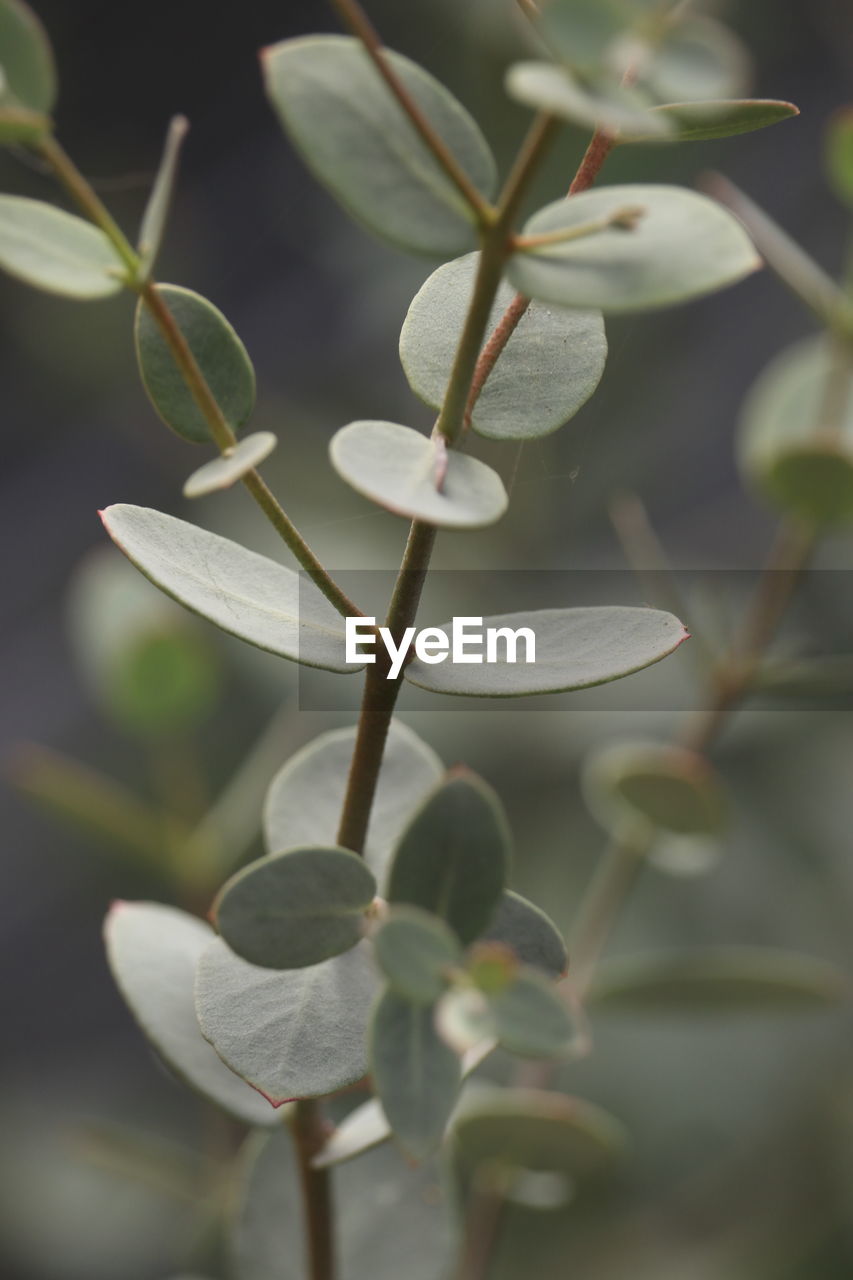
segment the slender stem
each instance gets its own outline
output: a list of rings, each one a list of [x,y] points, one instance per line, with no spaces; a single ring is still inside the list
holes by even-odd
[[[481,226],[488,227],[495,220],[495,210],[474,184],[415,100],[387,57],[381,38],[357,0],[329,0],[344,24],[360,40],[383,80],[395,97],[425,144],[476,215]]]
[[[313,1160],[325,1143],[327,1134],[318,1102],[314,1098],[298,1101],[294,1109],[292,1124],[306,1223],[306,1243],[308,1258],[308,1275],[311,1280],[333,1280],[335,1273],[335,1251],[331,1178],[328,1169],[314,1167]]]
[[[92,187],[53,135],[48,134],[38,139],[36,149],[85,215],[101,229],[115,249],[120,259],[128,270],[130,281],[135,279],[140,266],[139,256]]]
[[[637,881],[643,866],[649,843],[648,831],[645,825],[620,839],[614,840],[601,857],[592,880],[584,896],[572,929],[570,950],[572,959],[571,977],[572,989],[580,1000],[586,995],[599,958],[608,938],[614,921]]]

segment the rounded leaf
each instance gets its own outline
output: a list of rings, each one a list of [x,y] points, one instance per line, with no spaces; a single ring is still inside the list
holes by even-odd
[[[244,346],[233,328],[219,310],[199,295],[185,288],[169,285],[156,285],[157,291],[169,308],[229,426],[237,432],[254,410],[256,389],[254,369]],[[211,437],[205,418],[176,363],[171,351],[144,300],[140,299],[136,312],[135,335],[137,357],[144,386],[155,409],[163,421],[179,435],[193,443],[210,443]]]
[[[373,937],[373,945],[378,963],[390,985],[398,994],[414,1003],[433,1004],[446,989],[451,971],[461,968],[463,961],[461,948],[453,932],[443,920],[427,912],[410,906],[393,908],[388,918]]]
[[[598,71],[608,65],[608,55],[614,43],[622,36],[630,33],[638,17],[637,4],[632,0],[552,0],[549,4],[541,6],[537,22],[542,34],[557,56],[569,64],[587,72]]]
[[[510,948],[521,963],[536,968],[553,978],[564,976],[568,968],[569,960],[564,941],[557,927],[543,910],[514,891],[508,890],[503,894],[491,924],[482,936],[484,942],[498,942]]]
[[[289,40],[265,50],[262,58],[267,93],[283,126],[312,172],[352,215],[373,232],[404,249],[448,258],[473,248],[476,242],[475,216],[462,195],[429,150],[358,40],[344,36],[311,36]],[[413,62],[399,54],[386,51],[385,56],[418,107],[477,190],[488,199],[496,185],[495,161],[476,123],[442,85]]]
[[[19,0],[0,0],[0,104],[5,105],[7,100],[41,114],[49,115],[55,105],[58,89],[56,71],[52,49],[43,25],[31,8]]]
[[[221,456],[201,466],[186,481],[183,488],[184,497],[192,499],[207,495],[230,487],[263,462],[274,450],[279,442],[272,432],[258,432],[247,436]]]
[[[359,493],[398,515],[442,527],[457,529],[475,529],[490,525],[502,517],[509,503],[501,478],[487,464],[454,450],[448,450],[434,440],[406,427],[384,421],[357,421],[343,428],[333,437],[330,448],[331,460],[339,475]]]
[[[522,62],[511,67],[506,78],[506,88],[509,95],[524,104],[586,128],[604,130],[622,140],[631,141],[634,137],[664,140],[674,131],[674,124],[666,115],[649,113],[652,102],[634,89],[628,89],[617,83],[601,87],[589,87],[578,80],[565,68],[544,62]]]
[[[280,1123],[269,1104],[225,1066],[200,1032],[194,1006],[193,987],[197,961],[215,936],[207,924],[175,908],[152,903],[118,903],[114,904],[104,925],[107,955],[113,977],[139,1025],[169,1066],[189,1085],[241,1121],[253,1125],[270,1125]]]
[[[641,73],[641,80],[655,95],[660,102],[678,102],[736,97],[748,89],[751,73],[750,60],[741,41],[723,25],[703,16],[691,16],[673,24]]]
[[[472,412],[472,427],[481,435],[495,439],[527,440],[546,435],[566,423],[594,393],[603,373],[608,349],[601,313],[553,309],[533,301],[527,309],[485,385]],[[443,266],[430,276],[412,302],[400,336],[400,359],[412,390],[431,407],[441,409],[470,300],[479,255],[471,254]],[[500,287],[488,326],[491,333],[516,295],[507,283]]]
[[[0,195],[0,268],[27,284],[47,292],[82,300],[105,298],[120,291],[123,286],[122,273],[115,253],[103,232],[80,218],[40,201],[13,195]]]
[[[521,1056],[541,1059],[558,1058],[567,1054],[575,1037],[575,1027],[568,1010],[553,983],[533,969],[521,969],[505,988],[490,997],[489,1004],[496,1038],[501,1046],[508,1051]]]
[[[353,948],[363,934],[364,914],[376,894],[376,882],[362,859],[355,854],[342,848],[308,848],[290,850],[255,861],[232,877],[219,893],[213,909],[218,931],[236,954],[256,965],[274,969],[295,969],[314,965]]]
[[[595,754],[586,767],[584,780],[586,797],[593,811],[607,827],[620,831],[625,823],[643,819],[654,827],[683,836],[710,836],[719,832],[725,821],[725,802],[718,780],[705,758],[683,747],[629,742],[611,745]]]
[[[645,310],[683,302],[714,292],[743,278],[762,264],[741,224],[719,204],[695,192],[674,186],[630,184],[592,190],[554,203],[534,215],[524,228],[524,236],[544,236],[600,226],[629,209],[640,213],[631,230],[615,224],[582,236],[515,253],[508,264],[509,280],[526,295],[559,305],[584,308],[597,307],[606,313]]]

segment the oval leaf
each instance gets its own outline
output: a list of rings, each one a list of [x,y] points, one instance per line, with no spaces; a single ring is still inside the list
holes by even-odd
[[[505,988],[490,997],[489,1006],[498,1043],[509,1052],[522,1056],[543,1059],[564,1057],[570,1049],[575,1036],[575,1027],[567,1009],[553,984],[535,970],[522,968]]]
[[[594,393],[603,373],[608,349],[601,313],[552,309],[534,302],[523,316],[484,387],[472,414],[472,427],[482,435],[495,439],[531,440],[554,431],[570,419]],[[474,253],[440,267],[426,282],[412,302],[400,336],[400,359],[412,390],[431,407],[441,409],[466,315],[479,259]],[[488,327],[493,330],[516,295],[506,282],[500,287]]]
[[[661,102],[719,99],[738,96],[748,88],[751,75],[750,60],[741,41],[726,28],[713,20],[702,16],[693,16],[674,23],[641,73],[642,80]]]
[[[156,586],[194,612],[247,643],[304,664],[338,672],[353,672],[360,667],[344,662],[344,634],[340,616],[310,582],[302,581],[297,573],[220,536],[154,510],[119,503],[100,513],[106,530],[118,547]]]
[[[680,835],[710,836],[719,832],[725,821],[725,803],[718,780],[705,758],[684,748],[651,743],[620,742],[597,753],[590,761],[585,773],[585,792],[593,812],[610,828],[620,831],[625,823],[641,818],[655,827]]]
[[[190,1086],[246,1124],[269,1125],[280,1123],[270,1105],[225,1066],[201,1034],[194,1007],[193,986],[197,962],[215,935],[205,923],[177,909],[152,903],[115,903],[104,924],[107,955],[113,977],[139,1025],[169,1066]]]
[[[526,627],[535,634],[535,662],[505,661],[457,664],[449,660],[437,666],[414,660],[404,669],[407,681],[435,693],[481,697],[512,697],[568,691],[594,686],[627,676],[657,662],[674,651],[689,636],[683,625],[671,614],[646,608],[600,606],[502,615],[484,619],[483,627],[516,631]],[[453,624],[447,623],[440,628],[450,636]]]
[[[189,123],[184,116],[175,116],[170,123],[160,164],[142,220],[138,243],[141,260],[140,275],[146,278],[152,270],[161,246],[169,214],[182,146],[189,128]]]
[[[220,311],[200,295],[178,286],[157,285],[157,291],[169,308],[229,426],[237,432],[254,410],[256,388],[254,370],[244,346],[235,331]],[[205,418],[175,361],[171,351],[144,300],[140,299],[136,312],[135,335],[137,357],[144,386],[155,409],[162,420],[180,436],[194,443],[210,443],[211,437]]]
[[[482,936],[484,942],[499,942],[510,948],[520,962],[540,970],[552,978],[564,976],[568,968],[568,956],[563,938],[555,925],[544,911],[517,893],[507,889],[502,897],[490,926]]]
[[[631,184],[586,192],[547,206],[529,221],[523,231],[526,236],[543,236],[599,226],[629,210],[639,215],[631,230],[613,224],[593,233],[513,254],[508,267],[509,280],[523,293],[546,302],[573,307],[597,307],[606,312],[632,312],[679,303],[711,293],[737,281],[762,265],[742,225],[718,204],[695,192],[672,186]]]
[[[459,970],[463,963],[462,952],[456,937],[444,921],[429,913],[413,907],[396,907],[374,937],[373,941],[376,958],[391,987],[400,995],[415,1004],[432,1004],[443,994],[453,970]]]
[[[120,267],[110,243],[102,232],[82,219],[42,202],[19,196],[0,195],[0,268],[27,284],[51,293],[83,300],[105,298],[120,291],[123,285]]]
[[[631,138],[624,138],[624,142],[650,142],[667,141],[678,142],[703,141],[733,136],[762,129],[799,115],[799,109],[793,104],[785,101],[756,99],[738,99],[670,103],[653,108],[650,114],[656,118],[663,117],[672,121],[672,131],[663,139],[652,133]]]
[[[471,208],[432,155],[357,39],[339,36],[314,36],[286,41],[265,51],[262,58],[267,92],[283,126],[313,173],[352,215],[372,231],[404,249],[448,258],[475,247],[476,231]],[[477,125],[444,87],[414,63],[394,52],[384,54],[416,103],[479,192],[489,199],[496,184],[495,162]]]
[[[597,71],[607,65],[609,49],[618,38],[630,32],[638,17],[637,7],[633,0],[552,0],[549,4],[541,6],[537,21],[544,38],[558,56],[570,64],[588,72]]]
[[[403,834],[391,865],[388,892],[389,902],[416,905],[447,921],[464,943],[474,941],[490,924],[504,890],[511,856],[511,835],[498,797],[479,777],[467,770],[454,770],[427,800]]]
[[[223,887],[213,907],[219,933],[236,954],[258,966],[276,969],[295,969],[317,964],[354,947],[362,935],[365,913],[376,894],[376,882],[361,858],[346,849],[315,847],[289,850],[254,862],[233,876]]]
[[[321,1096],[360,1081],[367,1071],[365,1032],[377,985],[370,949],[364,942],[350,952],[309,968],[287,971],[273,971],[254,966],[234,955],[220,938],[203,952],[196,978],[196,1007],[201,1029],[226,1064],[276,1106],[292,1099]]]
[[[506,80],[506,88],[510,96],[527,105],[578,125],[593,129],[602,129],[627,141],[651,136],[664,141],[674,130],[673,120],[662,114],[650,114],[649,107],[653,104],[635,91],[616,84],[605,89],[591,89],[583,85],[564,68],[545,62],[523,62],[510,68]]]
[[[42,24],[30,7],[19,0],[0,0],[0,102],[9,98],[12,105],[19,105],[41,114],[49,115],[55,105],[58,89],[54,59],[50,43]]]
[[[193,499],[229,488],[269,457],[278,444],[277,436],[269,432],[257,432],[245,437],[235,446],[219,457],[197,469],[184,484],[183,493],[186,498]]]
[[[459,529],[481,528],[500,519],[509,503],[501,478],[488,466],[476,459],[441,446],[434,440],[406,427],[383,421],[358,421],[337,432],[330,445],[331,460],[339,475],[359,493],[398,515],[446,528]]]

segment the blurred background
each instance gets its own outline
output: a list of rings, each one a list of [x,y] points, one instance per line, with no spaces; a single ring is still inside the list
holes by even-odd
[[[135,374],[131,299],[81,305],[41,295],[0,280],[3,588],[2,855],[0,859],[0,1027],[0,1256],[3,1275],[19,1280],[153,1280],[187,1268],[220,1266],[216,1231],[187,1187],[214,1152],[204,1107],[156,1065],[113,987],[99,938],[104,909],[116,896],[203,903],[204,885],[174,873],[168,850],[225,793],[223,866],[256,849],[256,811],[266,781],[291,751],[324,729],[352,721],[352,712],[306,710],[293,669],[140,596],[102,534],[96,510],[118,500],[163,508],[278,555],[275,540],[242,490],[202,500],[188,514],[180,487],[203,457],[155,419]],[[352,226],[291,153],[262,97],[256,51],[282,37],[334,27],[321,0],[212,5],[204,0],[152,0],[140,7],[85,0],[37,0],[59,56],[60,138],[130,232],[136,229],[170,115],[182,111],[193,125],[159,278],[195,288],[224,310],[250,349],[259,377],[255,424],[281,440],[265,472],[293,519],[333,570],[390,569],[399,561],[406,526],[351,494],[326,464],[327,441],[348,420],[377,417],[428,427],[431,415],[411,397],[397,361],[397,336],[410,299],[435,265],[396,254]],[[853,1039],[842,1015],[789,1020],[637,1021],[601,1025],[594,1056],[563,1082],[623,1118],[634,1140],[629,1167],[615,1198],[573,1217],[562,1256],[594,1280],[833,1280],[853,1274]],[[638,492],[677,567],[752,570],[765,557],[775,518],[740,486],[732,449],[741,398],[769,358],[813,323],[767,272],[694,306],[608,325],[612,355],[599,393],[565,430],[524,450],[480,449],[514,483],[512,512],[492,531],[439,538],[438,568],[476,570],[625,568],[606,508],[616,490]],[[695,941],[783,945],[850,964],[853,896],[853,725],[848,711],[812,705],[740,714],[714,756],[731,790],[733,821],[720,857],[694,878],[650,870],[620,924],[613,949]],[[577,767],[592,745],[621,736],[666,736],[680,712],[665,709],[690,680],[690,659],[677,656],[644,676],[643,711],[572,695],[521,710],[462,710],[411,696],[400,714],[450,762],[464,759],[503,792],[518,839],[515,884],[567,926],[604,840],[581,800]],[[853,99],[853,14],[848,0],[737,0],[716,6],[746,39],[755,61],[755,94],[796,101],[800,118],[740,139],[680,147],[626,148],[611,159],[605,179],[694,182],[718,167],[767,208],[832,273],[845,262],[848,220],[823,183],[822,130],[833,111]],[[388,42],[437,73],[480,121],[499,158],[507,162],[529,118],[502,94],[502,73],[520,47],[510,0],[371,0],[369,9]],[[153,671],[174,682],[176,712],[140,705],[133,688],[110,689],[97,655],[118,622],[152,607],[163,642],[144,655],[143,685]],[[566,128],[530,200],[534,208],[565,189],[586,141]],[[24,792],[49,792],[55,809],[84,808],[88,786],[113,815],[100,834],[56,820]],[[18,154],[0,153],[0,189],[53,199],[52,182]],[[849,648],[853,611],[845,573],[826,575],[831,602],[828,650]],[[535,1214],[505,1273],[562,1277],[566,1263],[535,1255]],[[726,630],[742,605],[735,587],[708,611],[711,625]],[[820,568],[850,569],[850,543],[837,538],[822,549]],[[161,846],[141,833],[148,818],[134,804],[168,810]],[[610,604],[632,589],[614,573]],[[448,615],[440,584],[428,606]],[[93,772],[69,776],[67,757]]]

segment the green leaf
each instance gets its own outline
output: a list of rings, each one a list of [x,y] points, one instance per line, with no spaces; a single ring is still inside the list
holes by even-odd
[[[290,846],[335,844],[358,729],[353,727],[322,734],[294,755],[277,774],[268,791],[263,816],[266,847],[271,852]],[[433,750],[402,722],[392,721],[385,749],[364,850],[365,860],[383,888],[390,857],[409,821],[444,775],[443,765]]]
[[[463,964],[461,947],[451,929],[439,918],[415,907],[396,907],[373,937],[376,958],[390,985],[397,994],[416,1004],[433,1004],[446,989],[450,973],[461,968]]]
[[[51,293],[83,300],[105,298],[120,291],[123,286],[121,271],[110,243],[102,232],[82,219],[45,203],[20,196],[0,195],[0,268],[27,284]]]
[[[654,118],[662,117],[672,121],[673,131],[664,139],[652,133],[631,138],[625,137],[619,140],[626,142],[683,142],[712,140],[759,130],[799,115],[799,110],[794,104],[784,101],[760,99],[722,99],[692,102],[676,102],[654,107],[650,113]]]
[[[589,129],[602,129],[626,141],[651,136],[663,142],[674,132],[673,122],[663,114],[650,114],[651,101],[636,90],[616,84],[591,87],[581,83],[567,70],[551,63],[530,61],[517,64],[510,68],[506,78],[506,88],[509,95],[526,105]]]
[[[344,631],[339,615],[315,587],[292,570],[210,532],[151,509],[117,503],[100,514],[109,536],[139,570],[165,593],[230,634],[260,648],[304,664],[338,672],[351,672],[360,668],[344,662]]]
[[[42,24],[30,7],[19,0],[0,0],[0,103],[22,106],[40,114],[49,115],[55,105],[58,89],[54,59],[49,40]]]
[[[389,902],[417,905],[447,921],[464,943],[472,942],[490,925],[506,884],[511,854],[511,835],[498,797],[479,777],[467,770],[457,769],[432,793],[403,834],[391,865],[388,890]]]
[[[575,1027],[569,1012],[552,982],[533,969],[522,968],[514,977],[506,988],[490,997],[489,1004],[497,1040],[505,1050],[521,1056],[543,1059],[564,1057],[570,1049],[575,1036]]]
[[[243,1122],[254,1125],[278,1124],[278,1119],[269,1104],[227,1068],[201,1034],[194,1009],[193,984],[197,961],[214,936],[207,924],[177,909],[152,903],[118,903],[112,907],[105,924],[107,955],[113,976],[138,1024],[166,1062],[187,1084]]]
[[[433,1006],[413,1003],[389,989],[380,998],[374,1011],[369,1033],[371,1077],[397,1140],[407,1153],[419,1161],[431,1153],[440,1143],[458,1096],[461,1083],[461,1066],[458,1058],[435,1030]]]
[[[151,273],[161,246],[170,210],[182,146],[189,128],[188,120],[182,116],[175,116],[170,123],[160,164],[143,217],[140,229],[138,248],[142,260],[140,275],[146,279]]]
[[[48,117],[4,101],[2,93],[0,93],[0,145],[8,145],[29,144],[35,142],[51,129],[51,122]]]
[[[185,288],[169,285],[156,285],[157,290],[173,316],[229,426],[236,432],[245,424],[254,409],[256,389],[254,370],[247,352],[235,331],[219,310],[199,295]],[[143,384],[154,407],[164,423],[185,439],[195,443],[210,443],[211,437],[206,420],[175,361],[170,349],[144,300],[140,299],[136,313],[135,332],[136,352]]]
[[[551,309],[533,302],[521,320],[484,387],[472,414],[472,427],[482,435],[495,439],[533,439],[554,431],[570,419],[594,393],[603,373],[608,348],[601,313]],[[441,266],[426,282],[411,304],[400,338],[400,359],[412,390],[430,406],[439,410],[443,402],[455,354],[466,316],[478,260],[476,253]],[[491,333],[515,295],[511,286],[501,285],[488,325]]]
[[[476,1052],[484,1045],[495,1047],[495,1022],[489,1002],[483,992],[474,987],[461,984],[447,991],[439,1000],[435,1009],[435,1023],[438,1034],[455,1053],[460,1055]]]
[[[801,1012],[828,1007],[850,1000],[851,990],[849,978],[826,960],[773,949],[746,947],[723,947],[625,957],[606,961],[601,966],[588,999],[595,1010],[686,1015],[712,1013]]]
[[[482,936],[484,942],[500,942],[512,950],[520,962],[538,969],[553,978],[563,977],[568,968],[568,957],[564,941],[556,926],[544,911],[513,891],[507,889],[500,900],[496,914],[490,926]]]
[[[532,629],[535,636],[535,662],[456,664],[449,659],[440,665],[428,665],[416,659],[404,668],[407,681],[435,693],[481,697],[514,697],[587,688],[627,676],[655,663],[670,654],[689,636],[684,627],[672,614],[646,608],[611,606],[600,606],[501,615],[483,619],[484,628]],[[447,623],[439,628],[450,636],[453,624]],[[519,653],[523,655],[525,646],[519,644]]]
[[[365,942],[345,954],[304,969],[277,971],[256,967],[233,954],[222,939],[215,940],[202,955],[196,978],[196,1007],[202,1031],[226,1064],[277,1106],[292,1099],[321,1096],[357,1083],[367,1072],[365,1031],[378,984],[369,946]]]
[[[758,268],[761,262],[740,223],[718,204],[695,192],[672,186],[633,184],[590,191],[553,203],[532,217],[524,229],[524,236],[542,236],[601,224],[627,210],[642,212],[631,231],[615,225],[591,234],[513,254],[508,267],[509,280],[523,293],[546,302],[580,308],[597,307],[606,312],[632,312],[679,303],[711,293],[737,281]]]
[[[542,5],[538,24],[544,37],[556,54],[571,65],[588,72],[596,71],[606,64],[609,49],[618,38],[632,29],[638,17],[637,6],[630,0],[552,0],[547,6]]]
[[[352,949],[363,935],[364,916],[376,893],[376,882],[360,856],[341,848],[308,847],[290,850],[255,861],[232,877],[221,890],[213,909],[219,933],[235,953],[255,965],[276,969],[299,969],[316,964]]]
[[[229,488],[268,458],[278,445],[278,439],[273,433],[264,431],[248,435],[221,456],[201,466],[185,482],[183,490],[184,498],[193,499]]]
[[[591,808],[607,827],[618,832],[626,822],[636,822],[638,817],[657,828],[677,834],[707,836],[717,834],[725,823],[725,802],[718,780],[705,758],[685,748],[645,742],[618,742],[597,752],[588,763],[584,779],[586,796]]]
[[[641,73],[641,79],[662,103],[737,97],[747,90],[751,76],[750,60],[740,40],[721,24],[702,16],[694,16],[674,23]]]
[[[742,409],[738,445],[739,464],[747,479],[776,506],[823,527],[849,523],[853,518],[853,377],[849,376],[846,396],[834,398],[843,405],[844,421],[825,422],[827,386],[835,357],[825,338],[817,337],[794,343],[773,359],[754,384]]]
[[[837,198],[849,207],[853,209],[853,107],[845,107],[834,115],[830,121],[825,134],[825,167],[830,184]]]
[[[339,430],[330,442],[330,457],[339,475],[359,493],[400,516],[452,529],[477,529],[493,523],[503,515],[508,505],[508,498],[500,477],[487,465],[472,457],[447,448],[435,440],[407,427],[383,421],[357,421]]]
[[[263,64],[267,92],[286,132],[317,179],[327,187],[349,213],[375,233],[406,250],[451,258],[474,247],[476,240],[475,220],[469,205],[430,152],[357,39],[338,36],[310,36],[287,41],[264,51]],[[476,123],[442,85],[406,57],[387,51],[386,58],[412,98],[478,191],[488,199],[496,186],[494,159]]]
[[[327,1168],[346,1162],[387,1141],[391,1135],[391,1128],[379,1098],[373,1097],[354,1108],[340,1123],[326,1141],[318,1155],[311,1161],[314,1168]]]

